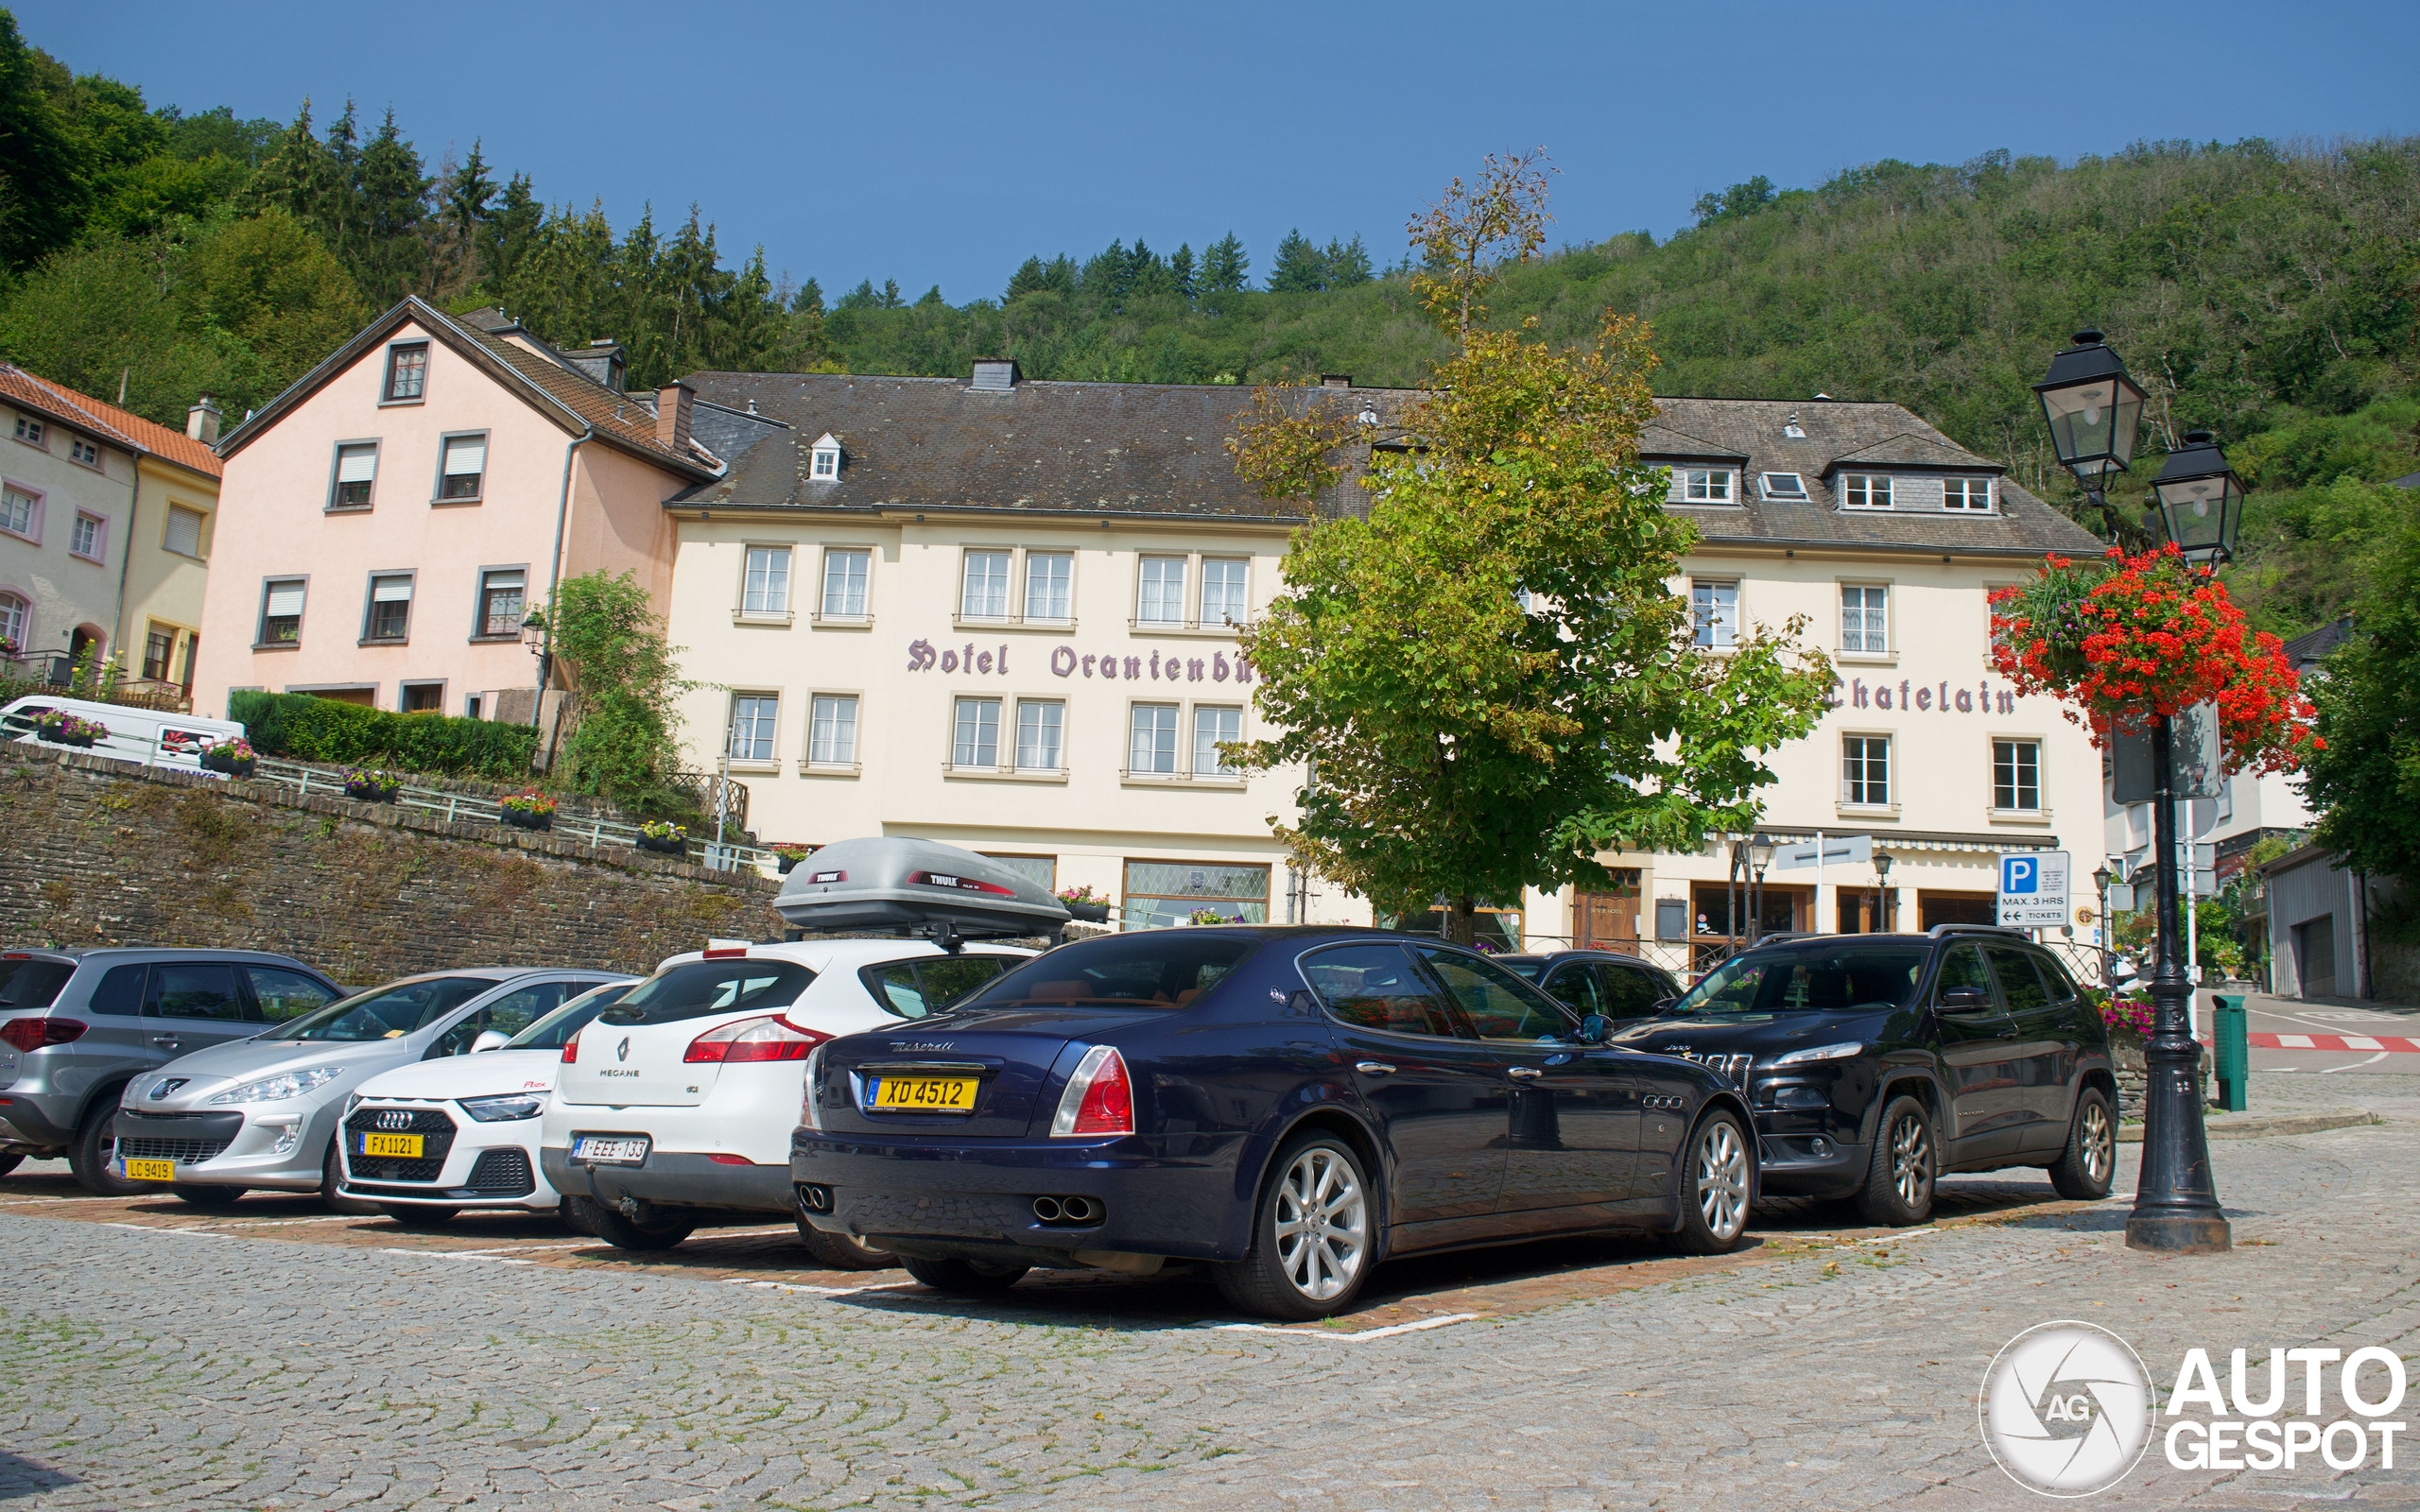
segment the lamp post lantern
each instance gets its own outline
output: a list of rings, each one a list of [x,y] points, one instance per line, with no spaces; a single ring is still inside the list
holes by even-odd
[[[2171,720],[2155,714],[2150,721],[2154,786],[2156,966],[2151,981],[2154,1029],[2143,1047],[2146,1067],[2145,1128],[2136,1199],[2125,1231],[2129,1247],[2173,1253],[2214,1253],[2231,1248],[2231,1231],[2216,1195],[2196,1070],[2202,1050],[2189,1029],[2192,988],[2182,960]],[[2142,392],[2095,331],[2083,331],[2053,359],[2049,374],[2036,387],[2059,458],[2114,525],[2101,481],[2131,464],[2142,410]],[[2206,567],[2227,558],[2239,515],[2241,489],[2206,432],[2195,432],[2169,457],[2153,494],[2163,530],[2188,558]]]
[[[1752,946],[1763,932],[1763,889],[1765,874],[1773,857],[1775,844],[1768,833],[1756,832],[1749,842],[1748,855],[1753,874],[1754,884],[1748,908],[1750,922],[1746,934],[1748,943]]]
[[[2114,879],[2111,868],[2105,862],[2092,873],[2097,894],[2096,920],[2099,931],[2101,982],[2104,987],[2114,986],[2112,942],[2114,932],[2109,913],[2109,887]]]
[[[533,609],[527,614],[522,628],[522,638],[538,663],[537,681],[533,696],[532,727],[538,728],[543,726],[543,698],[550,679],[551,667],[551,638],[550,626],[543,610]]]
[[[1893,862],[1892,857],[1886,852],[1876,851],[1872,858],[1876,873],[1876,932],[1885,932],[1889,928],[1891,915],[1896,911],[1890,907],[1889,878]]]

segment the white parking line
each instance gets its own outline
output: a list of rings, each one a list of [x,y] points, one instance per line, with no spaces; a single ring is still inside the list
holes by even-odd
[[[1231,1332],[1257,1332],[1304,1337],[1316,1337],[1338,1342],[1357,1342],[1437,1329],[1478,1318],[1481,1314],[1466,1313],[1425,1319],[1378,1329],[1348,1333],[1322,1329],[1248,1323],[1200,1323],[1195,1328]]]
[[[2382,1050],[2365,1060],[2334,1067],[2323,1068],[2322,1074],[2326,1074],[2346,1071],[2375,1063],[2385,1058],[2389,1053]]]
[[[146,1233],[165,1233],[207,1237],[233,1237],[199,1228],[184,1228],[161,1225],[140,1225],[119,1222],[106,1222],[104,1226]]]
[[[482,1261],[505,1264],[534,1265],[536,1262],[485,1252],[437,1250],[418,1250],[394,1247],[382,1247],[375,1252],[418,1258],[439,1258],[454,1260]]]

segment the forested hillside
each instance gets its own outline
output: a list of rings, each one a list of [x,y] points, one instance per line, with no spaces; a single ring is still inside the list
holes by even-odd
[[[569,345],[609,335],[629,343],[634,386],[703,368],[959,374],[977,354],[1007,353],[1032,377],[1254,384],[1344,370],[1365,383],[1413,385],[1443,350],[1388,247],[1289,233],[1262,265],[1233,234],[1184,227],[1173,252],[1122,240],[1097,253],[1028,256],[997,293],[953,303],[868,277],[829,303],[820,281],[772,273],[761,249],[731,268],[696,207],[661,228],[650,212],[617,233],[572,185],[552,204],[527,177],[468,154],[430,165],[394,121],[303,105],[290,124],[151,106],[131,87],[71,70],[23,41],[0,10],[0,354],[174,424],[205,389],[235,415],[276,393],[376,310],[410,291],[457,309],[499,302],[543,335]],[[2100,325],[2152,393],[2148,464],[2113,495],[2134,501],[2166,440],[2197,424],[2215,428],[2259,484],[2236,579],[2266,625],[2290,634],[2336,613],[2353,585],[2324,564],[2403,500],[2374,487],[2420,467],[2420,140],[2398,139],[2318,146],[2149,144],[2067,165],[1998,152],[1956,167],[1880,162],[1791,191],[1754,178],[1700,201],[1697,226],[1667,240],[1566,225],[1562,251],[1506,272],[1495,311],[1577,339],[1609,304],[1652,323],[1666,393],[1896,399],[2065,503],[2029,388],[2071,329]]]

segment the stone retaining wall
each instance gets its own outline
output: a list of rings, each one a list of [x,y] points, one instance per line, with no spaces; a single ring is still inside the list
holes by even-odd
[[[784,926],[770,905],[778,885],[752,872],[717,872],[624,848],[600,847],[482,822],[454,823],[416,811],[112,761],[23,743],[0,749],[0,848],[8,881],[0,889],[0,944],[79,946],[137,943],[255,948],[293,954],[346,984],[367,985],[413,972],[464,965],[572,965],[647,972],[664,956],[700,946],[709,936],[779,939]]]

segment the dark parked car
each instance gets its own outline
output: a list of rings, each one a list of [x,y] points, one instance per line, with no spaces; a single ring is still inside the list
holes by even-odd
[[[2092,1200],[2107,1194],[2115,1169],[2116,1088],[2106,1026],[2059,959],[2017,932],[1979,925],[1939,925],[1927,934],[1803,936],[1753,948],[1709,972],[1664,1017],[1621,1032],[1616,1042],[1706,1062],[1752,1098],[1767,1192],[1855,1198],[1870,1222],[1909,1226],[1928,1218],[1939,1175],[2021,1166],[2047,1167],[2061,1196]]]
[[[121,1091],[131,1078],[185,1055],[249,1037],[344,996],[343,990],[314,970],[287,956],[246,950],[100,948],[66,950],[34,949],[0,953],[0,1173],[26,1158],[68,1156],[75,1177],[90,1191],[118,1195],[143,1189],[112,1173],[113,1122]]]
[[[1606,951],[1579,949],[1543,953],[1496,955],[1494,959],[1547,991],[1582,1018],[1596,1014],[1608,1018],[1618,1027],[1657,1015],[1681,996],[1682,987],[1665,971],[1634,956]]]
[[[1745,1098],[1709,1067],[1610,1043],[1610,1022],[1581,1017],[1486,956],[1430,938],[1361,929],[1208,926],[1132,933],[1062,946],[1007,973],[943,1017],[838,1039],[818,1049],[806,1071],[808,1124],[793,1135],[792,1173],[807,1222],[895,1253],[921,1281],[962,1295],[1004,1291],[1034,1265],[1150,1273],[1170,1259],[1208,1263],[1231,1302],[1271,1316],[1315,1318],[1349,1303],[1375,1263],[1392,1255],[1619,1228],[1663,1233],[1689,1252],[1722,1251],[1738,1242],[1758,1179]]]

